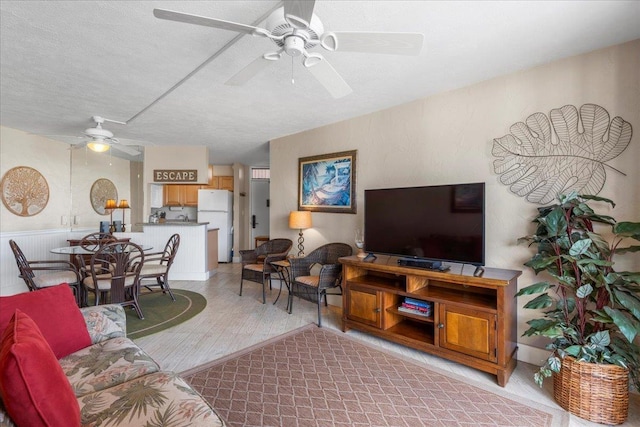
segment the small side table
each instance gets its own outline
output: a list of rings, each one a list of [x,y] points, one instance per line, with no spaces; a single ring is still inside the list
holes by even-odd
[[[284,282],[286,286],[288,291],[287,311],[290,315],[292,311],[293,294],[292,293],[290,271],[290,261],[286,260],[275,261],[270,264],[275,269],[279,276],[281,281],[280,289],[277,297],[273,304],[276,304],[281,294],[282,288],[282,282]]]

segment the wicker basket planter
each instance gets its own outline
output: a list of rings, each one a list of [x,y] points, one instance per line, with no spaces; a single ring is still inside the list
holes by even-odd
[[[594,422],[605,424],[615,425],[624,423],[628,416],[629,398],[629,378],[627,370],[616,365],[577,362],[573,357],[567,356],[562,361],[561,372],[553,374],[554,398],[562,408],[579,417]]]

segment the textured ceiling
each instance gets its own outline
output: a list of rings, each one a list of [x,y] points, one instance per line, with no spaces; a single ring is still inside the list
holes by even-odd
[[[208,145],[212,163],[268,165],[268,140],[357,116],[569,56],[640,38],[640,2],[636,1],[491,1],[317,1],[315,11],[328,31],[403,31],[424,33],[425,41],[421,54],[415,57],[339,52],[322,53],[353,89],[350,95],[336,100],[296,61],[286,56],[242,87],[226,86],[224,82],[260,55],[276,49],[270,40],[248,36],[242,37],[167,96],[148,108],[154,101],[237,36],[235,32],[157,19],[152,15],[155,7],[251,24],[281,3],[274,1],[0,1],[0,124],[36,134],[77,136],[92,125],[92,115],[129,123],[125,125],[107,123],[103,125],[121,139],[141,141],[141,145]]]

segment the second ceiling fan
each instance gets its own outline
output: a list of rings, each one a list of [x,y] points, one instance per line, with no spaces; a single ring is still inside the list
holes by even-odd
[[[281,58],[284,52],[293,58],[302,57],[304,66],[329,92],[336,99],[347,95],[353,91],[340,75],[319,52],[309,52],[318,45],[328,51],[337,51],[385,54],[416,55],[420,53],[423,42],[423,33],[355,32],[325,32],[323,24],[314,13],[315,0],[284,0],[284,7],[278,8],[268,17],[264,28],[179,12],[161,9],[154,9],[154,16],[161,19],[217,28],[268,38],[277,45],[278,50],[261,55],[227,81],[227,85],[243,85],[260,72]]]

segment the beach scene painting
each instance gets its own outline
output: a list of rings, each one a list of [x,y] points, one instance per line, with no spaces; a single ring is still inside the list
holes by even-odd
[[[302,158],[299,159],[299,210],[305,210],[325,212],[356,213],[355,190],[356,150]]]

